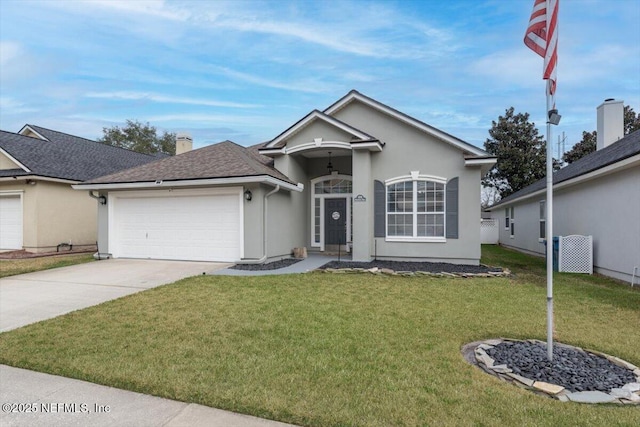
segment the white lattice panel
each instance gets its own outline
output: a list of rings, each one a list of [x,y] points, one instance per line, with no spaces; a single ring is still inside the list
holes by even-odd
[[[592,236],[571,235],[569,236],[560,236],[559,241],[558,268],[560,272],[582,273],[593,274],[593,253]]]

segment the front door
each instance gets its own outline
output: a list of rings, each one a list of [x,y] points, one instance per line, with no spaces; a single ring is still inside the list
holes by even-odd
[[[346,245],[346,198],[326,198],[324,214],[325,218],[325,245]]]

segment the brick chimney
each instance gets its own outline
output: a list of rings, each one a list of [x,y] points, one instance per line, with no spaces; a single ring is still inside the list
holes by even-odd
[[[190,134],[186,132],[180,132],[176,134],[176,155],[178,155],[192,150],[193,146],[193,142],[192,138]]]
[[[597,150],[600,150],[610,145],[620,139],[624,136],[624,127],[623,120],[624,116],[623,105],[623,101],[610,98],[604,101],[601,105],[597,107]]]

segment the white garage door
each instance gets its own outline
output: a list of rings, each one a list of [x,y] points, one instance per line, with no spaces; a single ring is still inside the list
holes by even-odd
[[[241,193],[209,195],[158,197],[123,197],[111,198],[113,220],[111,224],[114,230],[110,237],[110,250],[114,257],[209,261],[238,261],[241,257]]]
[[[22,249],[23,241],[22,206],[21,195],[0,195],[0,249]]]

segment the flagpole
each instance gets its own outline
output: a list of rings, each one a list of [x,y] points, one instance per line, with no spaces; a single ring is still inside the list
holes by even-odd
[[[553,156],[551,140],[552,136],[551,125],[549,113],[553,108],[550,90],[551,81],[547,79],[546,104],[547,123],[546,164],[546,238],[547,243],[546,260],[547,286],[547,357],[550,362],[553,360],[553,208],[552,204],[553,198]]]

